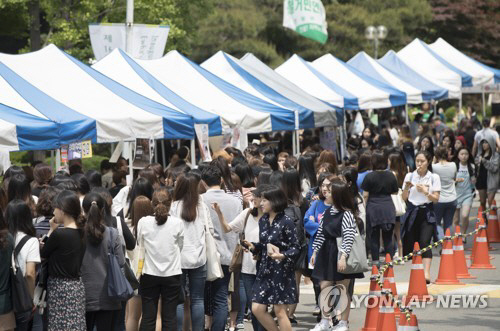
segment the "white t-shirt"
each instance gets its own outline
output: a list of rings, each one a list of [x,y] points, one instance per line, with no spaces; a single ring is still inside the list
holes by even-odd
[[[26,263],[28,262],[41,263],[39,247],[39,242],[36,237],[32,237],[26,242],[17,256],[16,262],[18,266],[21,270],[24,277],[26,273]],[[17,232],[15,238],[15,245],[17,245],[26,234],[22,232]]]
[[[257,218],[250,214],[248,218],[247,223],[245,229],[245,240],[252,242],[259,242],[259,226]],[[252,253],[248,252],[243,252],[242,269],[242,273],[249,274],[256,274],[256,262],[253,258]],[[239,234],[243,231],[245,223],[245,219],[247,214],[250,209],[245,209],[232,221],[229,224],[233,232]]]
[[[446,164],[442,164],[438,163],[432,165],[434,174],[438,175],[440,177],[441,187],[439,201],[439,203],[445,203],[455,201],[457,197],[456,193],[455,184],[455,180],[457,173],[457,168],[455,162],[447,162]]]
[[[421,184],[428,185],[430,194],[441,191],[441,182],[439,176],[436,174],[434,174],[429,171],[422,177],[417,173],[417,169],[415,171],[406,175],[404,181],[404,186],[406,182],[410,182],[414,185],[409,189],[409,195],[408,199],[413,205],[417,206],[429,203],[431,202],[426,195],[417,191],[416,185]]]
[[[174,216],[169,216],[165,224],[158,226],[154,216],[147,216],[140,219],[137,226],[138,240],[144,239],[145,258],[143,271],[145,274],[162,277],[167,277],[181,274],[181,251],[183,246],[184,236],[184,228],[182,220]]]

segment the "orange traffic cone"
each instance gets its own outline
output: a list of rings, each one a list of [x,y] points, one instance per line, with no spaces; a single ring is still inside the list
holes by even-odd
[[[500,227],[498,223],[497,209],[496,205],[496,201],[494,200],[489,213],[488,218],[487,237],[489,241],[489,243],[496,243],[500,242]]]
[[[404,302],[406,306],[410,301],[422,302],[425,301],[432,301],[432,297],[428,293],[425,276],[424,269],[422,262],[422,257],[420,253],[413,255],[412,262],[412,266],[410,276],[409,285],[406,298]],[[415,242],[414,247],[414,252],[419,251],[420,249],[418,242]]]
[[[485,225],[484,220],[481,220],[480,225],[479,224],[480,229],[477,236],[475,240],[476,246],[475,254],[473,256],[472,263],[469,269],[496,269],[496,266],[491,265],[488,250],[488,245],[486,235],[486,229],[482,227]]]
[[[411,320],[407,321],[405,314],[401,314],[400,321],[398,329],[398,331],[419,331],[418,322],[415,314],[410,310],[410,319]]]
[[[385,269],[384,276],[384,282],[386,278],[389,282],[391,290],[393,297],[397,298],[397,290],[394,275],[394,270],[391,257],[389,253],[387,253],[386,256],[385,262],[390,264],[386,270]],[[399,307],[395,306],[395,313],[397,318],[399,318],[400,312],[400,311]]]
[[[465,257],[463,244],[461,235],[461,231],[460,226],[456,226],[455,234],[460,236],[454,239],[453,248],[454,260],[457,278],[462,279],[466,279],[464,278],[470,279],[477,278],[469,274]]]
[[[458,285],[462,284],[457,278],[454,261],[453,244],[450,238],[450,230],[449,227],[446,231],[445,236],[444,243],[442,251],[439,272],[438,277],[435,282],[435,284],[440,285]]]
[[[393,299],[388,295],[391,293],[389,280],[384,279],[383,287],[380,305],[376,331],[397,331],[396,319],[394,311],[394,304]]]
[[[473,244],[471,250],[471,255],[466,258],[468,259],[472,259],[475,253],[476,247],[477,246],[476,241],[477,233],[473,235]],[[477,230],[480,222],[478,220],[475,225],[475,230]]]
[[[379,314],[379,302],[381,294],[381,290],[378,284],[377,280],[378,270],[374,264],[372,267],[372,273],[370,279],[370,289],[364,326],[360,331],[376,331],[377,327],[377,322]]]

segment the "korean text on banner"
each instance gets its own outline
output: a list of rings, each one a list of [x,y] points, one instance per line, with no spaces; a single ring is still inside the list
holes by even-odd
[[[92,145],[90,140],[86,140],[88,141],[70,143],[67,149],[67,160],[90,158],[92,157]]]
[[[195,131],[198,141],[200,151],[203,161],[208,162],[212,161],[212,160],[209,147],[209,131],[208,124],[195,124],[194,127],[195,127]]]
[[[130,55],[135,58],[145,60],[160,59],[163,55],[169,32],[169,26],[159,25],[133,24],[132,29],[132,36],[131,49],[127,50]],[[126,28],[124,23],[103,23],[101,24],[89,24],[89,31],[91,43],[95,58],[98,61],[110,53],[116,48],[126,49]]]
[[[328,37],[327,29],[326,14],[321,0],[284,0],[283,22],[283,26],[291,29],[303,36],[319,42],[323,44],[327,41]]]

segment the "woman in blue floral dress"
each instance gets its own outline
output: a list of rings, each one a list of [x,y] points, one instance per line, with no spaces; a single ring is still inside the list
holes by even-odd
[[[262,193],[261,205],[264,215],[259,221],[259,243],[243,242],[258,259],[256,280],[253,288],[252,311],[264,328],[270,331],[292,331],[291,325],[287,313],[287,305],[298,303],[297,289],[294,274],[295,260],[299,253],[300,248],[294,223],[289,217],[284,214],[284,210],[287,206],[287,199],[282,190],[275,186],[271,186]],[[267,311],[267,306],[273,304],[275,314],[278,319],[279,330],[271,315]]]

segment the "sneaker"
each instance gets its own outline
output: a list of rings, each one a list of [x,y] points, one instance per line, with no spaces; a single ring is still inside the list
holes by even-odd
[[[297,324],[296,316],[294,315],[290,317],[289,316],[289,320],[291,324]]]
[[[245,326],[243,323],[238,324],[236,326],[236,330],[244,330]]]
[[[315,307],[312,314],[314,315],[312,316],[319,316],[321,313],[320,307],[319,306],[315,306]]]
[[[331,331],[347,331],[349,330],[348,325],[346,321],[340,321],[337,325],[332,328]]]
[[[352,301],[351,301],[350,305],[350,309],[355,309],[356,307],[355,303]]]
[[[329,324],[326,324],[321,321],[320,322],[316,324],[314,328],[309,331],[331,331],[331,326],[330,328]]]

